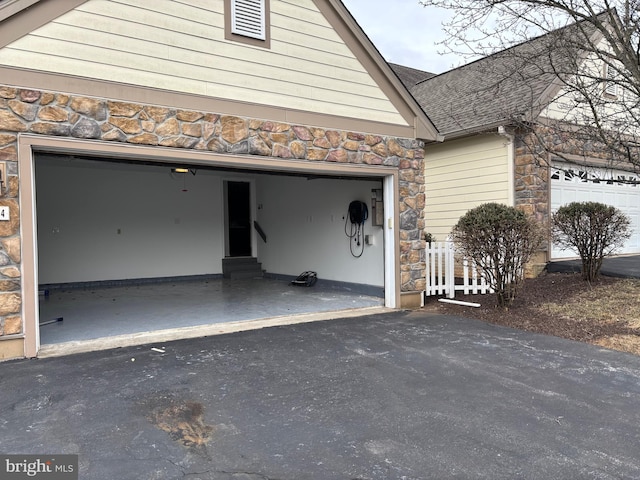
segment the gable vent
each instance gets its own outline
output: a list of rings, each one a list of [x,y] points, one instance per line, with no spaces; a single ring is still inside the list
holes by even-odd
[[[232,28],[232,33],[262,40],[266,40],[265,29],[265,0],[231,0]]]
[[[618,92],[618,85],[613,81],[616,76],[616,72],[612,65],[605,65],[605,76],[607,81],[605,83],[604,92],[612,96],[617,96]]]

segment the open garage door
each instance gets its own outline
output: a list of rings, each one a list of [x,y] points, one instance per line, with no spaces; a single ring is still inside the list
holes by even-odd
[[[639,177],[632,173],[625,171],[600,168],[586,168],[561,164],[556,164],[551,173],[551,208],[554,212],[561,206],[573,202],[595,201],[616,207],[628,216],[631,221],[632,236],[625,244],[620,253],[627,254],[640,254],[640,192]],[[563,250],[552,244],[551,258],[558,259],[576,257],[577,253],[570,250]]]
[[[242,321],[225,302],[232,301],[255,318],[307,313],[315,304],[317,312],[367,306],[396,307],[397,287],[395,280],[395,254],[393,193],[394,177],[381,175],[357,175],[347,169],[342,175],[335,171],[268,171],[262,167],[230,168],[225,165],[181,163],[181,159],[159,161],[147,158],[128,159],[64,153],[34,152],[34,211],[37,224],[36,248],[38,261],[34,268],[40,292],[46,292],[50,301],[57,291],[74,291],[67,297],[75,300],[75,306],[87,305],[86,316],[95,316],[108,305],[119,302],[114,295],[117,289],[134,289],[137,297],[134,313],[153,303],[148,290],[157,284],[166,303],[164,314],[152,313],[140,316],[140,328],[118,333],[117,323],[132,325],[137,317],[119,311],[120,321],[100,330],[107,336],[170,328],[169,324],[181,326],[176,320],[195,315],[194,294],[208,300],[219,298],[217,307],[205,304],[198,315],[226,312],[229,321]],[[249,185],[251,220],[259,226],[264,238],[253,229],[250,254],[260,264],[264,277],[243,283],[234,281],[212,288],[215,282],[224,281],[222,264],[229,251],[225,244],[225,208],[229,208],[224,186],[230,181]],[[358,258],[353,255],[345,231],[348,204],[355,199],[371,204],[372,190],[387,190],[387,229],[366,223],[360,240],[364,254]],[[308,294],[307,300],[294,299],[287,282],[305,270],[315,270],[327,290],[318,290],[319,298],[313,299],[310,291],[295,290],[295,295]],[[35,311],[39,324],[65,315],[62,311],[41,309],[40,305],[48,301],[40,296]],[[90,306],[86,297],[79,301],[79,292],[95,292],[100,288],[111,289],[107,295],[98,294],[98,303]],[[260,290],[269,280],[288,287],[276,293],[271,287]],[[180,174],[174,171],[176,165],[187,168],[188,173]],[[189,287],[183,280],[206,282]],[[345,294],[333,298],[328,291]],[[177,309],[168,313],[169,305]],[[70,321],[64,328],[73,328]]]

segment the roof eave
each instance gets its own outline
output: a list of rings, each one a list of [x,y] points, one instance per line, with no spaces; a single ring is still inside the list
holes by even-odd
[[[28,8],[34,4],[39,2],[42,0],[8,0],[6,4],[0,5],[0,22]]]
[[[507,119],[493,122],[487,124],[479,125],[441,135],[442,139],[441,141],[449,141],[484,133],[495,133],[499,127],[515,126],[515,124]]]
[[[7,4],[0,7],[0,48],[1,48],[24,36],[84,3],[89,0],[12,0]]]

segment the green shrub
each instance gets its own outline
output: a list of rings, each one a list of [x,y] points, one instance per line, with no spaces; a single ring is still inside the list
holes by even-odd
[[[552,234],[554,242],[563,249],[572,249],[578,253],[582,261],[582,278],[590,282],[596,280],[599,274],[604,257],[615,253],[631,237],[630,220],[626,215],[614,207],[597,202],[573,202],[559,208],[552,216]]]
[[[461,253],[475,262],[477,266],[483,270],[490,286],[495,290],[499,307],[508,308],[516,297],[518,288],[524,277],[524,267],[541,244],[544,237],[538,223],[516,208],[496,203],[487,203],[470,210],[459,219],[452,232],[452,239]]]

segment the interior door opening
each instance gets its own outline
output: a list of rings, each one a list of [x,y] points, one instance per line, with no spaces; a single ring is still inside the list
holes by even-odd
[[[227,242],[228,256],[233,257],[252,256],[251,208],[250,189],[250,183],[238,181],[226,181],[226,204],[227,226]]]

